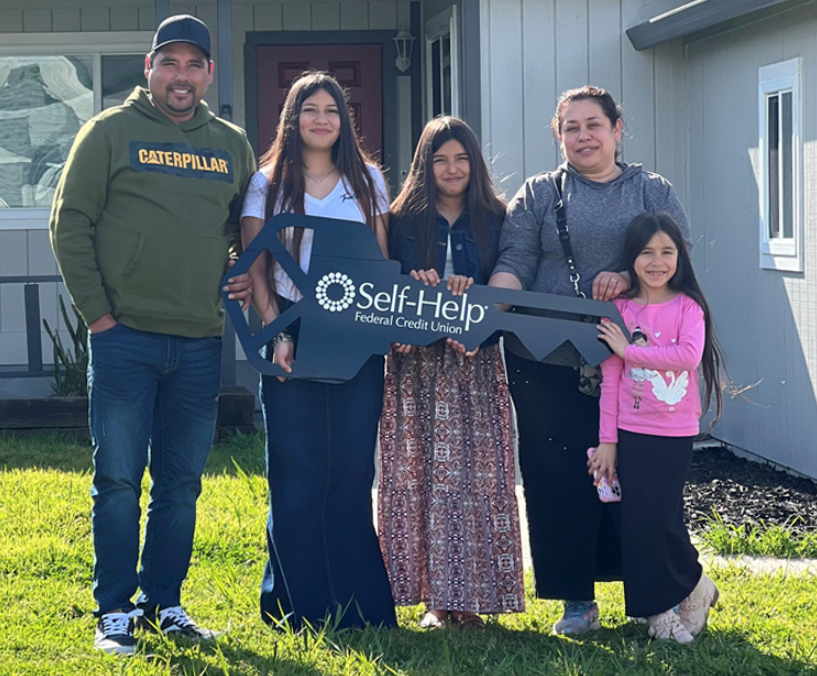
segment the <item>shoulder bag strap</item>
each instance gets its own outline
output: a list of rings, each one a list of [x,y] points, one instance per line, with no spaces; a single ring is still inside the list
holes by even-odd
[[[575,258],[572,249],[569,232],[567,224],[566,209],[564,202],[563,193],[564,185],[567,172],[562,169],[558,169],[553,175],[554,183],[558,196],[558,200],[556,206],[556,215],[558,234],[563,251],[566,263],[569,270],[569,278],[574,288],[577,297],[586,298],[586,296],[580,289],[579,283],[581,278],[575,263]]]

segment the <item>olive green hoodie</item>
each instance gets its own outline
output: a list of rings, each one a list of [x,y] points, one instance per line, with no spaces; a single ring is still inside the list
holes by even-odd
[[[76,138],[56,192],[50,220],[51,243],[68,290],[87,324],[109,313],[120,322],[134,329],[195,338],[222,334],[224,313],[219,298],[220,282],[230,255],[236,256],[240,248],[239,216],[245,190],[255,168],[254,155],[243,130],[214,116],[202,101],[190,120],[176,124],[153,105],[146,90],[138,87],[122,105],[105,111],[86,123]]]

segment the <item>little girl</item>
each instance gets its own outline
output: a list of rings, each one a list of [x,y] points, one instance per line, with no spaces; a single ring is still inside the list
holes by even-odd
[[[702,370],[707,406],[714,393],[717,419],[722,411],[722,389],[718,380],[723,356],[714,334],[709,308],[696,280],[680,229],[670,216],[645,213],[630,222],[625,236],[624,257],[632,284],[630,292],[615,302],[634,340],[631,344],[617,325],[606,320],[599,326],[600,336],[615,353],[602,364],[599,447],[587,464],[597,484],[604,475],[610,480],[616,468],[621,486],[621,535],[626,612],[629,616],[647,617],[651,637],[689,643],[705,626],[709,610],[718,600],[718,590],[702,570],[683,521],[683,488],[691,460],[693,438],[698,434],[701,405],[698,384],[698,368]]]

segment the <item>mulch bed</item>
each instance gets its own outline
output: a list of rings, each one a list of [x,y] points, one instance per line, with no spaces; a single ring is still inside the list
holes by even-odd
[[[789,526],[797,532],[817,529],[817,483],[808,479],[796,477],[767,465],[737,457],[726,449],[704,449],[694,453],[690,472],[684,495],[686,523],[694,530],[702,527],[701,521],[712,516],[714,508],[726,524],[736,526],[750,523],[771,526]],[[795,516],[800,518],[793,523]]]

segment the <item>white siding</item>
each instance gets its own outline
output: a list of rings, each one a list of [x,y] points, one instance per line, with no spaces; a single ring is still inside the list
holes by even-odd
[[[50,246],[47,230],[0,230],[0,277],[42,275],[57,275],[58,269]],[[27,349],[25,329],[24,292],[22,284],[2,284],[0,288],[0,359],[0,365],[27,365]],[[59,314],[58,293],[66,293],[61,283],[44,283],[39,285],[41,318],[46,319],[51,327],[63,328],[63,322]],[[52,345],[47,335],[43,330],[41,338],[44,362],[49,363],[52,357]],[[64,341],[70,341],[67,332],[62,331],[61,336]],[[70,311],[70,300],[66,295],[65,300]]]
[[[732,378],[737,385],[759,384],[742,397],[728,402],[723,419],[713,433],[717,438],[817,478],[817,455],[814,451],[817,428],[817,245],[817,196],[812,188],[817,184],[817,119],[810,113],[817,105],[817,49],[814,38],[817,27],[817,6],[811,4],[689,44],[690,87],[690,189],[693,222],[703,241],[695,250],[695,264],[710,299]],[[802,96],[805,185],[805,270],[802,275],[760,269],[758,248],[759,190],[757,95],[759,66],[802,56]]]
[[[648,170],[658,170],[673,182],[683,200],[686,193],[683,154],[678,153],[685,139],[684,75],[675,63],[683,48],[678,41],[657,49],[636,52],[623,31],[641,22],[644,0],[607,0],[598,3],[585,0],[481,0],[482,90],[482,136],[486,154],[492,161],[496,176],[510,196],[529,175],[554,168],[561,159],[548,127],[559,96],[566,89],[592,84],[606,88],[624,105],[625,133],[622,156],[626,161],[643,163]]]

